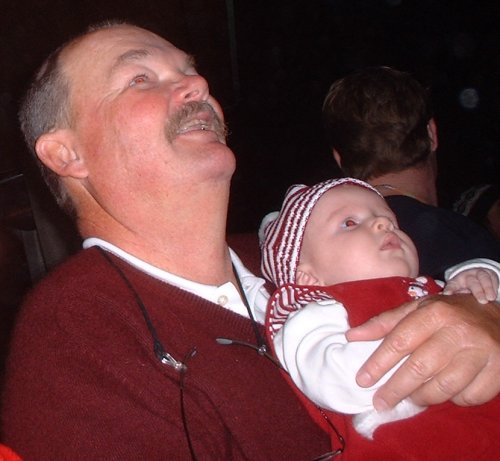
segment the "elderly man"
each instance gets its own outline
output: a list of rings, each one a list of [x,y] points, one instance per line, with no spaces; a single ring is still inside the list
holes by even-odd
[[[155,34],[128,24],[110,24],[93,30],[69,42],[49,57],[35,80],[20,112],[27,143],[35,150],[45,176],[60,204],[74,215],[86,248],[51,273],[28,297],[19,318],[12,345],[2,413],[4,440],[26,460],[53,459],[178,459],[245,460],[314,459],[332,450],[328,436],[314,424],[267,354],[259,324],[268,298],[261,279],[252,275],[226,243],[225,230],[230,181],[236,164],[233,154],[226,144],[222,111],[189,56]],[[471,404],[486,401],[500,390],[496,377],[500,367],[500,314],[496,305],[479,308],[467,295],[444,302],[432,300],[397,325],[365,370],[365,382],[372,380],[403,355],[415,352],[379,395],[378,405],[391,405],[409,394],[426,404],[452,399]],[[416,303],[389,314],[368,326],[369,332],[385,334]],[[355,445],[346,448],[355,455]]]

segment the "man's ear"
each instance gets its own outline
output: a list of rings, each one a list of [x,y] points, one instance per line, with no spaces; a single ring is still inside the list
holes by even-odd
[[[431,140],[431,150],[433,151],[437,150],[438,145],[438,141],[437,126],[435,121],[434,118],[431,118],[428,123],[427,128],[430,140]]]
[[[296,272],[296,283],[300,285],[320,285],[319,281],[311,271],[304,265],[299,265]]]
[[[84,161],[78,154],[72,132],[68,129],[60,129],[43,134],[39,137],[34,148],[41,162],[58,175],[64,177],[71,177],[81,179],[85,178],[88,173]]]
[[[341,167],[342,169],[341,161],[341,157],[339,153],[336,149],[333,149],[333,156],[336,162],[340,169]]]

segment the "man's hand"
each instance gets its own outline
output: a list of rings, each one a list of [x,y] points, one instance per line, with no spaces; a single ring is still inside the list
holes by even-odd
[[[361,368],[356,376],[359,386],[368,387],[376,382],[405,356],[410,356],[386,383],[376,392],[373,402],[377,411],[391,408],[408,395],[416,404],[425,406],[451,400],[458,405],[465,406],[477,405],[488,401],[500,393],[500,305],[495,302],[481,305],[470,295],[455,295],[445,296],[437,295],[406,304],[399,308],[385,312],[360,326],[349,330],[347,337],[349,341],[378,339],[386,337],[379,347]]]

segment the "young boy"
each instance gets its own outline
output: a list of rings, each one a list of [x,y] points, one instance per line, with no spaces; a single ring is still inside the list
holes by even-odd
[[[312,187],[294,186],[289,189],[280,212],[266,216],[261,226],[262,269],[264,276],[279,287],[270,299],[266,327],[277,356],[297,387],[314,402],[325,409],[356,415],[353,424],[358,432],[369,438],[380,424],[413,416],[423,410],[407,399],[390,411],[378,413],[372,407],[373,393],[396,371],[396,367],[374,386],[368,389],[359,387],[355,380],[356,372],[381,341],[347,342],[344,332],[385,310],[422,296],[441,293],[442,285],[428,277],[418,277],[418,256],[411,239],[398,228],[395,216],[379,193],[367,183],[350,178],[322,182]],[[448,270],[444,294],[471,292],[482,304],[498,298],[498,280],[500,276],[500,264],[487,260],[473,260]],[[449,404],[446,411],[456,411],[462,420],[470,418],[472,411]],[[446,448],[442,454],[447,455],[456,448],[445,443]]]

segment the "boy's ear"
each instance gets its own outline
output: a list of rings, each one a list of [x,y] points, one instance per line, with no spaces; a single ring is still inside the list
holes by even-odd
[[[58,175],[64,177],[71,177],[81,179],[85,178],[88,173],[84,161],[78,154],[72,132],[68,129],[58,129],[41,135],[36,142],[35,148],[37,155],[41,162]]]
[[[342,169],[341,161],[341,157],[339,153],[336,149],[333,149],[333,156],[336,162],[340,169],[341,167]]]
[[[429,136],[431,142],[431,146],[432,152],[436,150],[438,146],[438,141],[437,126],[435,121],[434,118],[431,118],[428,123],[427,127]]]
[[[314,275],[311,271],[310,271],[304,266],[299,265],[296,272],[296,283],[300,285],[320,285],[319,281]]]

